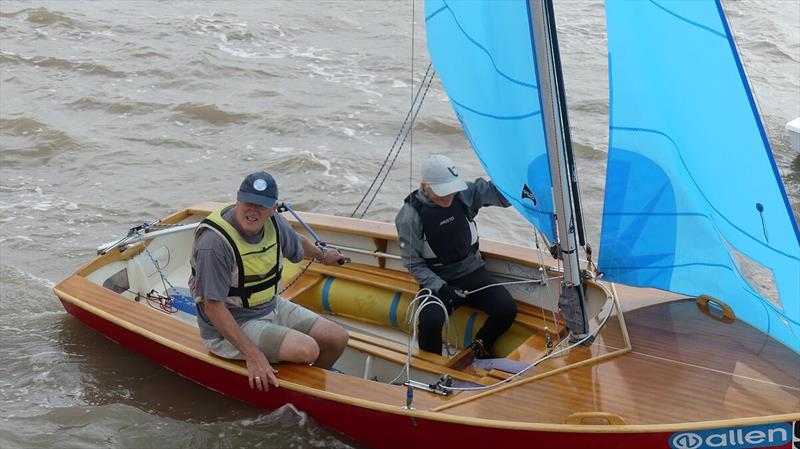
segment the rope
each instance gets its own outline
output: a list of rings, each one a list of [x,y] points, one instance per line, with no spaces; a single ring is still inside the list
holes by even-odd
[[[538,283],[544,280],[545,282],[554,279],[558,279],[564,276],[554,276],[554,277],[539,279],[532,279],[515,281],[501,282],[487,285],[474,290],[464,292],[465,295],[470,295],[492,287],[509,285],[531,283]]]
[[[282,289],[279,293],[279,295],[281,295],[299,280],[305,273],[309,268],[312,263],[315,261],[312,257],[308,262],[291,282]]]
[[[522,370],[505,379],[493,384],[477,387],[449,387],[445,385],[440,385],[441,388],[450,391],[479,391],[494,388],[507,383],[516,378],[526,373],[539,365],[545,361],[551,358],[564,353],[580,345],[591,338],[594,338],[603,328],[613,312],[615,304],[612,302],[608,312],[598,327],[579,340],[562,349],[555,351],[555,350],[533,362]],[[554,346],[555,349],[562,344],[567,339],[563,339]]]
[[[420,314],[424,307],[435,305],[439,306],[443,310],[445,317],[446,338],[445,343],[448,348],[448,355],[450,345],[449,336],[450,338],[449,325],[449,315],[445,306],[438,296],[433,295],[432,290],[428,288],[423,288],[418,291],[414,299],[410,301],[406,309],[406,323],[411,326],[412,331],[409,335],[407,346],[407,362],[398,374],[389,384],[392,384],[400,378],[405,371],[406,375],[406,381],[411,381],[410,371],[412,348],[413,342],[417,340],[418,320]],[[424,302],[431,297],[433,301]],[[420,303],[419,307],[415,307],[416,303]]]
[[[507,378],[493,384],[476,387],[453,387],[439,384],[438,387],[451,392],[460,391],[480,391],[495,388],[510,382],[528,372],[542,363],[549,359],[562,354],[582,344],[586,341],[596,336],[604,327],[614,310],[616,304],[612,302],[606,315],[597,327],[579,340],[559,350],[554,350],[564,343],[567,339],[562,339],[554,345],[553,350],[536,360],[520,371]],[[449,327],[449,321],[445,307],[441,300],[432,294],[430,289],[425,288],[420,290],[414,300],[410,302],[407,308],[407,323],[413,323],[413,331],[409,336],[407,348],[407,360],[404,366],[398,374],[389,384],[394,384],[405,372],[407,385],[412,380],[410,375],[411,355],[411,346],[416,337],[419,312],[426,306],[436,304],[444,309],[446,318],[445,324]],[[409,311],[417,302],[432,297],[436,300],[422,304],[414,313],[409,315]],[[449,340],[449,328],[447,334]]]
[[[414,98],[411,106],[392,145],[387,153],[383,162],[370,185],[353,211],[350,216],[353,217],[363,218],[373,203],[388,176],[396,161],[400,152],[413,128],[413,124],[419,112],[430,87],[435,73],[432,69],[432,64],[429,65],[422,82],[419,87]],[[366,204],[364,203],[371,196],[363,210],[359,215],[359,209]],[[398,147],[398,140],[400,143]]]
[[[176,313],[177,309],[172,306],[173,299],[169,292],[170,289],[176,290],[168,279],[161,268],[157,260],[149,250],[148,246],[144,242],[144,230],[151,227],[156,223],[145,223],[135,235],[138,237],[138,241],[142,244],[144,251],[157,271],[161,279],[164,290],[164,295],[160,294],[154,289],[144,295],[140,292],[135,293],[137,298],[144,298],[150,307],[168,314]]]

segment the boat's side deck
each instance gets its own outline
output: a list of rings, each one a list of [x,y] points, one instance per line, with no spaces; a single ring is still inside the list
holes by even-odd
[[[625,315],[633,348],[630,353],[573,369],[503,391],[447,408],[450,412],[471,416],[482,416],[487,408],[500,408],[506,414],[531,422],[550,422],[557,417],[602,412],[620,417],[627,424],[664,424],[747,418],[783,414],[800,414],[800,358],[790,350],[768,339],[751,327],[741,322],[725,324],[712,320],[701,313],[692,300],[680,300],[635,310]],[[591,348],[579,348],[562,360],[547,361],[542,367],[545,371],[568,361],[579,361],[622,344],[619,327],[611,321]]]

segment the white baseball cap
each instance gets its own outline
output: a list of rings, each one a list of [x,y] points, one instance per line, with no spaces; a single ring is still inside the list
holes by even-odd
[[[448,157],[441,155],[432,155],[423,163],[422,170],[422,181],[427,183],[436,195],[442,197],[467,189],[466,183],[459,178],[457,169],[455,165]]]

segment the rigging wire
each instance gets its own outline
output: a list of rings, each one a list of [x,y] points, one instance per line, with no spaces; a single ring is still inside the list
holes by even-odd
[[[139,242],[142,244],[144,251],[157,271],[161,279],[164,290],[164,295],[171,299],[169,292],[170,288],[174,290],[176,289],[163,272],[156,258],[152,255],[144,241],[143,234],[139,234]]]
[[[365,209],[362,213],[359,218],[363,218],[367,211],[374,201],[377,196],[377,194],[380,190],[388,177],[389,172],[388,169],[386,173],[382,179],[379,185]],[[402,146],[405,142],[406,138],[411,134],[410,130],[413,129],[413,123],[417,116],[419,112],[422,103],[420,102],[418,107],[415,112],[410,125],[409,131],[404,138],[401,144],[400,149],[402,149]],[[400,150],[398,149],[389,167],[389,170],[391,169],[400,154]],[[432,74],[428,79],[427,86],[425,92],[426,94],[433,78]],[[413,150],[410,158],[413,160]],[[410,183],[409,187],[411,188],[411,174],[410,177]],[[410,163],[410,167],[413,167],[413,163]]]
[[[413,109],[414,93],[414,68],[415,46],[415,35],[416,25],[415,21],[416,17],[415,8],[415,0],[411,0],[412,7],[411,10],[412,14],[411,21],[411,55],[410,88],[412,104]],[[413,125],[414,121],[413,118],[409,126],[410,141],[409,148],[409,193],[412,192],[413,182]],[[422,82],[420,85],[420,90],[422,87]],[[429,70],[431,66],[429,62]]]
[[[409,140],[409,192],[413,190],[413,125],[420,110],[432,82],[435,73],[430,62],[416,92],[414,86],[414,67],[416,39],[416,17],[415,0],[412,0],[411,37],[411,73],[410,80],[411,105],[398,133],[383,162],[368,188],[354,209],[350,216],[354,217],[363,218],[373,203],[395,163],[407,139]]]
[[[371,183],[351,214],[351,217],[363,218],[377,195],[393,167],[396,160],[405,143],[412,131],[413,125],[425,99],[435,74],[431,64],[429,64],[422,81],[412,100],[412,104],[386,156]],[[363,207],[363,211],[359,210]]]

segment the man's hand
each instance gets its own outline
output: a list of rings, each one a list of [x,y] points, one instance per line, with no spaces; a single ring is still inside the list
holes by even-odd
[[[324,249],[320,248],[322,252],[322,256],[321,261],[324,265],[336,265],[334,264],[342,265],[351,261],[348,257],[344,256],[338,249],[334,249],[328,248]]]
[[[272,367],[264,355],[261,351],[258,351],[246,357],[246,363],[248,372],[249,384],[251,388],[256,388],[260,391],[268,391],[270,383],[277,388],[279,385],[276,375],[278,371]]]
[[[279,213],[281,213],[285,212],[289,210],[288,206],[283,202],[279,201],[274,204],[275,211]]]
[[[436,297],[437,295],[447,308],[448,314],[452,314],[455,308],[459,307],[466,296],[463,290],[451,286],[445,283],[437,292]]]
[[[247,337],[233,317],[223,301],[205,300],[202,303],[206,314],[220,334],[244,355],[248,372],[249,387],[263,391],[267,391],[270,384],[279,387],[276,375],[277,371],[269,363],[260,348]]]

